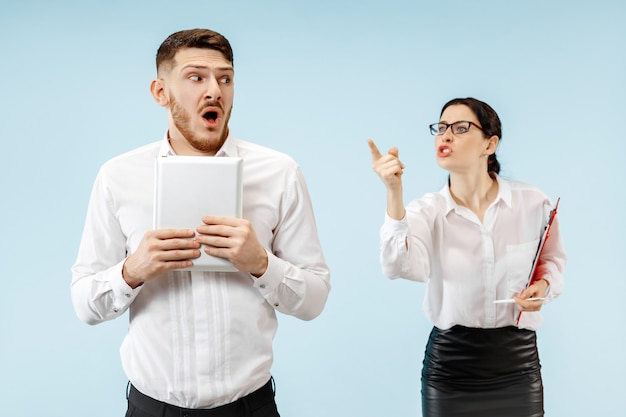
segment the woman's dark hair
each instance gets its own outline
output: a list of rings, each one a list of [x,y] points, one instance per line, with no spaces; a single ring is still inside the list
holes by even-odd
[[[162,66],[171,64],[174,60],[175,55],[179,50],[187,48],[198,48],[209,49],[221,52],[226,60],[233,64],[233,52],[229,41],[222,35],[214,31],[207,29],[191,29],[177,32],[172,34],[165,39],[157,51],[156,60],[157,71],[160,71]]]
[[[441,111],[440,117],[447,108],[453,105],[464,105],[470,108],[477,118],[482,128],[483,133],[485,137],[497,136],[501,141],[502,137],[502,131],[501,122],[499,117],[493,108],[486,103],[474,98],[469,97],[467,98],[456,98],[446,103],[443,107]],[[495,152],[488,157],[488,172],[498,174],[501,170]]]

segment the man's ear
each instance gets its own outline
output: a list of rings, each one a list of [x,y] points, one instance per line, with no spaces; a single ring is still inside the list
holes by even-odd
[[[169,103],[165,90],[164,82],[162,78],[157,78],[152,81],[150,85],[150,91],[154,99],[159,105],[164,107],[168,105]]]

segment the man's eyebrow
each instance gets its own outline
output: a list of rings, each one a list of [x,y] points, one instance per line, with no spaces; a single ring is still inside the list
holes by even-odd
[[[189,65],[185,65],[182,69],[184,70],[188,69],[207,70],[229,71],[234,71],[233,67],[228,65],[220,66],[216,67],[204,65],[190,64]]]

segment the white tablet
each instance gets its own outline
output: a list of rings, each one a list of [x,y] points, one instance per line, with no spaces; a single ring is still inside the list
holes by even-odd
[[[243,159],[234,157],[170,156],[157,157],[156,166],[154,214],[154,228],[186,228],[194,230],[202,223],[202,217],[208,215],[225,216],[242,218],[242,181]],[[202,257],[192,260],[194,265],[182,270],[201,271],[238,271],[228,260],[206,254],[201,247]]]

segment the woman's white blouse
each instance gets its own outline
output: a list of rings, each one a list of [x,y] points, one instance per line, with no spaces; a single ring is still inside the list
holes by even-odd
[[[485,213],[483,222],[470,210],[455,203],[447,185],[437,193],[430,193],[410,203],[402,220],[395,220],[387,216],[380,232],[381,263],[384,274],[390,278],[404,278],[428,283],[423,307],[424,312],[437,328],[446,329],[456,325],[481,328],[494,328],[514,325],[518,314],[515,304],[495,304],[493,300],[513,297],[525,288],[540,239],[550,212],[554,207],[546,195],[534,186],[497,177],[499,188],[497,197]],[[539,276],[546,279],[550,284],[546,298],[546,303],[558,296],[563,288],[563,273],[566,261],[560,233],[557,214],[538,265]],[[519,323],[519,328],[538,329],[542,321],[541,312],[524,312]]]

